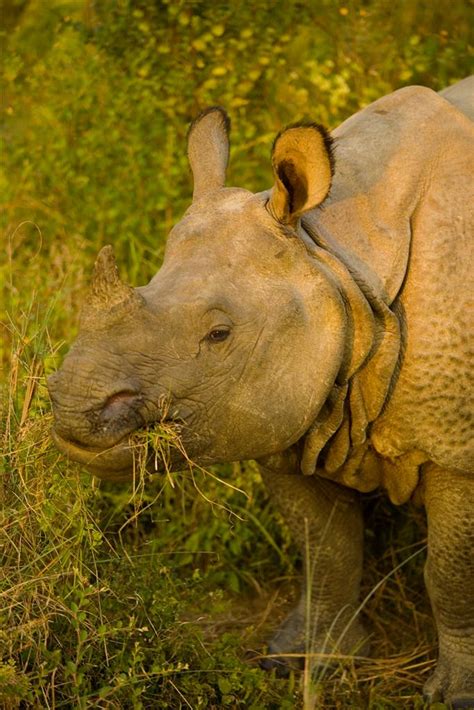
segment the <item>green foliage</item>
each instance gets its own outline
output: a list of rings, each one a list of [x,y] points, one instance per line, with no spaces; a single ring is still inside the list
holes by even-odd
[[[443,12],[433,12],[431,4],[390,3],[386,0],[342,6],[327,0],[321,3],[276,3],[260,0],[257,12],[253,3],[161,2],[104,0],[77,10],[77,3],[48,2],[51,11],[45,12],[45,0],[31,0],[10,38],[6,57],[3,136],[8,148],[0,182],[6,203],[5,218],[16,227],[24,218],[40,225],[46,252],[61,234],[90,258],[98,245],[112,240],[122,263],[128,265],[132,280],[150,277],[161,257],[165,236],[189,201],[190,185],[184,147],[187,124],[203,108],[216,102],[227,107],[235,123],[231,181],[258,190],[270,185],[268,154],[273,135],[284,123],[307,116],[333,126],[362,106],[402,84],[419,82],[437,88],[470,72],[467,42],[468,11],[461,4],[443,3]]]
[[[285,123],[307,117],[334,126],[363,105],[402,85],[419,82],[437,89],[469,73],[468,5],[458,2],[394,3],[390,0],[297,2],[102,0],[4,0],[4,44],[0,184],[5,247],[0,270],[5,317],[0,357],[7,376],[2,384],[2,481],[0,611],[0,704],[6,707],[149,708],[296,707],[301,700],[295,679],[278,680],[244,659],[248,647],[261,651],[266,628],[279,617],[295,576],[295,556],[287,535],[266,499],[254,466],[229,466],[208,474],[196,471],[148,482],[134,491],[109,484],[97,485],[53,450],[48,436],[50,418],[45,376],[55,369],[73,336],[94,254],[107,242],[113,243],[121,268],[133,283],[144,283],[160,265],[166,234],[188,205],[191,187],[185,152],[186,125],[202,108],[218,103],[228,108],[234,124],[229,182],[257,190],[270,186],[269,150],[274,135]],[[380,605],[390,628],[378,649],[380,656],[392,656],[404,646],[415,647],[421,674],[429,667],[430,632],[418,558],[404,570],[387,578],[367,606],[369,620]],[[368,503],[373,519],[384,521],[382,534],[369,535],[367,592],[413,550],[417,537],[412,515],[394,511],[376,499]],[[351,670],[328,679],[321,691],[329,707],[395,707],[389,696],[411,702],[405,676],[369,667],[364,675],[366,692],[361,700]],[[402,595],[408,582],[416,605]],[[277,599],[271,596],[278,586],[284,590]]]

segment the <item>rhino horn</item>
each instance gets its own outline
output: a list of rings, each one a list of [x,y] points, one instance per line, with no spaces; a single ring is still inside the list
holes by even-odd
[[[82,320],[89,320],[95,317],[98,312],[108,311],[120,304],[125,308],[131,308],[135,305],[143,304],[143,299],[136,290],[122,282],[120,278],[112,246],[108,245],[101,249],[96,260],[90,290],[90,295],[82,316]]]

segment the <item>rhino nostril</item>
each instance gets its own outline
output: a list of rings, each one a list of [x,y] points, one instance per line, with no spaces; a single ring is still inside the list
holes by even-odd
[[[140,411],[143,400],[136,390],[123,389],[110,395],[105,401],[100,412],[97,420],[95,420],[96,433],[102,436],[116,435],[123,432],[124,430],[131,431],[143,425],[143,418]]]
[[[130,390],[122,390],[113,394],[106,399],[103,406],[104,410],[116,404],[122,403],[126,403],[137,398],[137,392]]]

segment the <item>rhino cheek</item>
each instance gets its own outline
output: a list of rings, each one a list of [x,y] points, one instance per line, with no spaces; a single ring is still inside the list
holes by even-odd
[[[270,377],[267,381],[253,382],[244,382],[240,380],[235,384],[213,388],[213,401],[195,411],[193,418],[189,420],[192,429],[195,433],[194,444],[188,449],[202,461],[203,457],[210,462],[225,462],[231,460],[250,459],[283,450],[299,439],[309,424],[301,414],[299,401],[292,402],[285,388],[281,389],[276,383],[274,378]]]
[[[284,450],[300,439],[310,427],[327,398],[339,371],[344,351],[345,318],[343,305],[331,285],[320,287],[316,307],[313,311],[314,296],[309,300],[311,307],[293,293],[279,303],[279,309],[267,318],[265,326],[250,328],[254,335],[244,347],[239,346],[204,372],[192,400],[194,416],[187,421],[202,446],[196,445],[191,448],[198,458],[204,455],[213,462],[255,458]]]
[[[313,310],[314,297],[308,300],[310,307],[302,307],[300,319],[292,318],[290,323],[283,321],[281,327],[255,360],[251,368],[252,378],[230,406],[235,412],[235,421],[249,419],[242,429],[246,428],[245,439],[255,442],[256,449],[252,453],[251,458],[286,449],[303,436],[317,417],[333,386],[342,362],[345,342],[346,321],[343,303],[330,284],[319,292],[318,306]]]

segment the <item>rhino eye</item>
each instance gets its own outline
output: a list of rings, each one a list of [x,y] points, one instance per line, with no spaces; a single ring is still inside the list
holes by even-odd
[[[226,328],[213,328],[209,333],[207,337],[208,340],[213,343],[218,343],[223,341],[230,335],[230,330]]]

